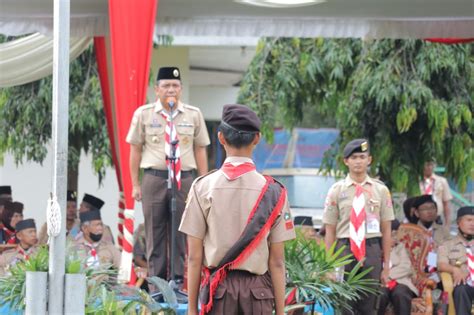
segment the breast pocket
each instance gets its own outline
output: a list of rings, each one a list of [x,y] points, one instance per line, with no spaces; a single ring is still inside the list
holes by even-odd
[[[194,126],[193,124],[181,123],[176,126],[179,142],[180,146],[184,148],[186,147],[190,147],[191,146],[193,142],[194,132]]]
[[[467,259],[466,255],[463,251],[459,250],[451,250],[448,255],[449,263],[452,265],[457,266],[459,267],[465,263],[466,263]]]
[[[158,125],[160,126],[146,126],[145,131],[146,142],[152,144],[158,144],[164,141],[164,135],[165,129],[163,125]]]

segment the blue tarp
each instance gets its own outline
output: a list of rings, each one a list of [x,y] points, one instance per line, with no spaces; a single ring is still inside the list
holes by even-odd
[[[287,154],[293,154],[293,164],[286,167],[301,168],[319,168],[323,159],[325,153],[337,139],[339,133],[339,129],[327,128],[316,129],[296,128],[292,131],[297,133],[296,142],[294,146],[290,143],[294,138],[289,131],[281,129],[274,130],[274,141],[271,145],[263,139],[257,146],[254,152],[254,160],[259,171],[271,168],[283,168]],[[293,146],[294,152],[288,152]]]

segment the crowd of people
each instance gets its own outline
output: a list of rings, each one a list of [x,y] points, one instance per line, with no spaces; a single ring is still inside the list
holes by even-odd
[[[283,314],[285,299],[285,271],[284,242],[295,237],[295,225],[309,225],[306,235],[310,237],[316,235],[310,218],[292,218],[285,187],[273,179],[257,172],[251,155],[260,138],[260,120],[252,110],[243,105],[224,105],[218,137],[228,156],[220,169],[208,172],[206,147],[211,142],[200,109],[181,102],[181,75],[177,67],[159,68],[155,87],[156,101],[138,108],[134,114],[126,140],[130,145],[130,170],[133,186],[133,198],[143,203],[144,221],[135,231],[134,265],[149,275],[182,283],[185,275],[185,259],[187,255],[187,287],[189,295],[188,314],[198,314],[199,304],[202,314]],[[353,262],[344,268],[351,271],[358,262],[362,264],[362,271],[371,268],[366,276],[380,282],[382,294],[368,294],[353,302],[352,311],[357,314],[383,314],[389,302],[393,305],[397,314],[410,314],[411,300],[420,293],[412,281],[413,268],[406,249],[399,241],[397,234],[400,224],[395,218],[390,191],[379,179],[368,177],[368,169],[372,161],[369,142],[365,139],[354,139],[343,147],[344,162],[349,170],[347,177],[331,186],[326,199],[323,219],[325,232],[324,241],[328,246],[344,247],[343,253],[354,257]],[[404,204],[404,223],[417,225],[431,236],[425,271],[440,287],[439,271],[451,273],[455,282],[454,297],[458,314],[467,314],[474,297],[474,240],[474,207],[463,207],[456,212],[458,235],[452,236],[449,232],[451,213],[449,203],[452,198],[446,179],[434,174],[434,161],[427,161],[420,184],[421,195],[406,200]],[[67,238],[84,264],[90,267],[111,266],[119,269],[120,256],[110,229],[101,219],[102,199],[85,193],[78,209],[76,192],[67,191]],[[8,272],[8,266],[29,258],[39,244],[46,244],[48,239],[46,225],[42,226],[37,238],[35,220],[22,218],[23,204],[13,201],[10,187],[3,185],[0,189],[0,243],[11,246],[0,255],[0,273]],[[175,230],[176,255],[171,262],[171,236]],[[174,227],[171,218],[171,209],[176,210]]]

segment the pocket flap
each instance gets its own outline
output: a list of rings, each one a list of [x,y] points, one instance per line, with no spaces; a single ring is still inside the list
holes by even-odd
[[[216,290],[216,291],[214,295],[214,299],[222,299],[223,297],[226,292],[226,288],[222,286],[219,286]]]
[[[274,297],[272,290],[269,288],[251,288],[251,291],[254,298],[258,300],[267,299],[273,299]]]

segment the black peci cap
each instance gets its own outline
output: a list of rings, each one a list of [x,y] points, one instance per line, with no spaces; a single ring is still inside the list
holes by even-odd
[[[248,107],[244,105],[236,104],[228,104],[224,105],[222,115],[222,123],[227,125],[234,129],[239,131],[250,132],[259,132],[260,130],[261,122],[256,113]]]
[[[179,68],[175,67],[160,67],[158,73],[156,81],[157,80],[158,81],[164,79],[170,79],[181,80]]]
[[[368,140],[364,139],[355,139],[346,144],[343,151],[343,157],[346,159],[350,157],[353,153],[359,153],[368,152],[369,150],[369,144]]]
[[[95,210],[100,210],[105,203],[104,201],[94,196],[87,194],[85,194],[82,200],[82,202],[85,202],[89,204]]]
[[[422,196],[417,196],[413,202],[412,206],[415,208],[419,208],[422,205],[426,203],[432,203],[436,205],[436,203],[431,195],[420,195]]]
[[[457,212],[457,219],[461,218],[462,216],[469,215],[474,215],[474,206],[465,206],[460,208],[459,208]]]
[[[16,232],[20,232],[19,231],[31,228],[35,228],[36,230],[36,227],[34,219],[26,219],[18,222],[15,227]]]
[[[297,226],[313,226],[312,217],[308,216],[297,216],[295,217],[294,218],[294,225]]]
[[[398,219],[395,219],[391,221],[391,230],[394,231],[398,230],[400,226],[400,223]]]
[[[80,219],[81,223],[87,222],[95,220],[101,220],[101,218],[100,211],[88,211],[86,212],[80,213]]]
[[[11,196],[12,192],[11,186],[0,186],[0,195],[6,194]]]

